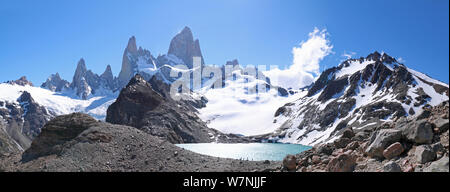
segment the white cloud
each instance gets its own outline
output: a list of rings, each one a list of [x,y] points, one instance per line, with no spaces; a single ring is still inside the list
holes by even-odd
[[[346,59],[350,59],[355,55],[357,54],[354,52],[348,52],[344,51],[344,54],[343,52],[342,57],[344,57]]]
[[[313,82],[315,77],[319,75],[319,71],[320,67],[319,63],[323,58],[331,53],[333,47],[330,42],[327,38],[327,34],[326,30],[320,30],[315,28],[313,32],[309,33],[309,39],[305,42],[301,42],[299,47],[293,47],[292,51],[293,55],[293,64],[286,69],[282,70],[278,68],[272,69],[263,73],[270,78],[273,85],[281,86],[287,88],[291,88],[296,89],[304,87],[309,85]]]

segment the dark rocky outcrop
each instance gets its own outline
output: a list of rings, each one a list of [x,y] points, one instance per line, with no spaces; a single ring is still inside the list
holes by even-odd
[[[35,102],[30,93],[24,91],[21,95],[17,100],[17,102],[10,103],[8,102],[0,102],[0,126],[4,127],[0,130],[4,136],[4,138],[8,138],[11,140],[5,143],[15,143],[12,147],[22,150],[28,148],[30,145],[32,140],[40,133],[41,129],[55,114],[51,113],[44,107]]]
[[[140,129],[148,133],[165,139],[173,143],[188,143],[209,142],[213,141],[217,134],[214,130],[208,128],[205,123],[200,120],[190,106],[185,103],[172,100],[162,88],[158,87],[159,92],[155,91],[149,83],[143,79],[141,75],[136,75],[122,91],[116,101],[108,108],[107,113],[106,121],[112,123],[132,126]]]
[[[330,68],[321,73],[321,74],[318,79],[319,80],[316,80],[312,86],[308,91],[307,96],[310,97],[312,96],[325,87],[332,78],[330,78],[331,75],[339,69],[340,68],[332,67],[334,68]],[[333,75],[332,77],[334,77]]]
[[[348,78],[346,77],[338,79],[329,81],[327,86],[324,89],[320,96],[318,97],[318,101],[326,101],[330,99],[334,96],[338,94],[344,90],[344,89],[348,84]]]
[[[363,120],[367,120],[371,118],[385,119],[391,116],[391,115],[395,117],[396,118],[398,118],[407,114],[401,104],[396,102],[390,102],[380,101],[382,102],[378,102],[366,105],[356,110],[364,115],[362,117]]]
[[[42,130],[41,134],[32,142],[31,147],[24,152],[22,156],[22,161],[29,161],[35,159],[39,157],[51,155],[51,154],[60,155],[63,149],[69,145],[71,141],[75,138],[82,132],[99,122],[95,119],[87,115],[79,113],[61,116],[60,116],[49,122]]]
[[[20,104],[24,110],[24,114],[22,114],[22,116],[24,120],[23,124],[22,133],[23,133],[31,139],[36,137],[41,132],[41,128],[47,123],[54,114],[50,114],[46,108],[37,104],[29,93],[25,91],[22,94],[17,100]]]

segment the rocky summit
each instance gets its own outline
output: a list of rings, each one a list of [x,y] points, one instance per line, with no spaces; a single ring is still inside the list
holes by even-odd
[[[363,129],[368,129],[379,126],[386,121],[394,121],[402,117],[417,116],[431,107],[448,100],[449,96],[449,88],[447,84],[433,79],[424,74],[410,69],[385,53],[374,52],[365,57],[357,59],[348,59],[336,67],[329,68],[323,72],[307,91],[306,96],[282,106],[275,115],[274,121],[283,122],[277,131],[266,136],[266,138],[282,142],[298,143],[306,145],[313,145],[326,142],[331,142],[338,138],[346,128]],[[428,142],[431,133],[420,131],[408,134],[412,140],[417,135],[426,134],[428,138],[421,137],[416,139],[426,139],[420,142]]]
[[[186,27],[171,40],[168,52],[168,55],[173,55],[177,57],[183,61],[189,69],[193,69],[193,63],[192,58],[195,57],[201,57],[202,59],[202,63],[204,63],[203,61],[203,57],[201,51],[199,41],[198,39],[194,40],[192,32],[190,28]]]
[[[106,121],[110,123],[117,124],[126,125],[138,128],[152,135],[160,137],[172,143],[201,143],[217,141],[224,137],[218,131],[208,128],[204,122],[197,117],[195,109],[190,105],[195,103],[176,101],[171,99],[166,89],[162,87],[165,83],[152,78],[153,83],[158,91],[155,90],[150,83],[145,80],[141,75],[138,74],[133,77],[125,88],[121,91],[119,96],[115,102],[108,108],[107,113]]]
[[[57,74],[52,74],[51,76],[47,78],[46,82],[45,82],[40,86],[43,88],[56,92],[60,92],[68,88],[69,88],[70,83],[60,77],[59,73],[55,73]]]
[[[98,92],[108,90],[106,91],[114,92],[118,88],[117,80],[113,77],[111,68],[108,64],[105,71],[102,75],[94,74],[91,70],[87,70],[85,62],[82,57],[78,63],[70,88],[74,90],[77,96],[81,97],[83,99],[87,99],[89,96],[94,95]]]

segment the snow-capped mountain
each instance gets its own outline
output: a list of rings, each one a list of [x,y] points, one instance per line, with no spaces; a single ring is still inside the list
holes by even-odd
[[[55,73],[57,74],[52,74],[51,76],[47,78],[46,82],[44,82],[41,86],[41,88],[44,88],[50,90],[54,92],[60,92],[65,89],[69,88],[70,84],[69,82],[65,80],[60,77],[59,73]]]
[[[410,69],[385,53],[375,52],[364,58],[346,60],[338,66],[325,70],[319,77],[304,96],[279,108],[275,116],[274,122],[281,125],[276,132],[266,137],[280,142],[297,143],[308,145],[312,145],[323,142],[330,142],[337,138],[343,128],[350,127],[354,129],[363,129],[371,126],[375,126],[386,121],[391,121],[403,116],[412,116],[421,114],[424,107],[437,105],[444,101],[449,100],[449,85],[433,79],[419,72]]]
[[[201,70],[204,63],[198,39],[194,40],[193,35],[190,28],[186,27],[172,39],[167,54],[159,55],[156,59],[151,53],[151,52],[141,47],[137,48],[136,39],[134,36],[129,39],[128,44],[123,55],[122,68],[118,77],[119,87],[124,87],[135,74],[140,74],[148,81],[154,74],[161,80],[167,83],[171,83],[177,79],[170,76],[170,70],[182,70],[175,67],[178,66],[185,66],[185,70],[190,70],[191,74],[196,70]],[[201,59],[202,67],[198,68],[193,68],[193,57],[200,57]]]
[[[55,116],[55,114],[38,104],[33,98],[29,92],[23,91],[16,100],[12,101],[2,99],[0,95],[0,133],[1,137],[0,142],[2,145],[6,144],[7,146],[0,146],[0,153],[6,153],[24,149],[30,146],[32,140],[40,133],[41,129],[49,120]],[[5,84],[0,84],[0,90],[4,90],[2,85],[7,85]],[[9,86],[21,86],[23,85],[12,84]],[[28,87],[30,85],[24,85]]]
[[[73,90],[75,94],[83,99],[87,99],[91,96],[101,95],[105,95],[117,91],[118,85],[117,81],[112,74],[111,67],[108,65],[102,75],[98,75],[94,73],[90,70],[87,70],[86,65],[84,59],[80,59],[77,66],[72,82],[69,87]]]
[[[156,92],[167,93],[170,85],[178,79],[170,76],[171,69],[177,72],[188,72],[192,81],[196,72],[221,72],[222,77],[212,76],[200,76],[202,88],[194,88],[191,81],[191,95],[181,102],[188,105],[208,127],[222,132],[242,135],[265,140],[309,145],[333,141],[346,126],[356,129],[362,129],[401,117],[421,114],[423,107],[434,106],[448,99],[449,92],[448,85],[433,79],[421,73],[408,68],[389,55],[376,52],[358,59],[348,59],[336,67],[325,70],[312,85],[298,90],[287,89],[271,85],[269,78],[256,68],[240,66],[237,60],[230,61],[219,67],[213,67],[205,64],[198,40],[194,40],[192,31],[187,26],[172,39],[167,54],[154,57],[149,50],[137,46],[135,36],[130,38],[123,54],[122,67],[118,77],[114,77],[110,66],[100,75],[87,69],[84,59],[80,59],[71,82],[62,79],[58,73],[52,75],[39,87],[35,87],[23,77],[18,80],[0,84],[0,108],[3,113],[0,122],[11,127],[13,121],[9,120],[10,116],[18,115],[14,122],[26,122],[27,106],[20,98],[27,93],[39,110],[46,114],[44,119],[50,119],[55,116],[77,112],[86,113],[100,120],[104,120],[109,106],[115,102],[120,92],[137,73],[146,81],[162,83],[150,85]],[[25,148],[31,140],[22,140],[18,136],[14,141]],[[39,120],[32,132],[39,132],[43,120]],[[193,57],[200,58],[200,66],[195,66]],[[21,134],[28,134],[24,126],[20,125]],[[165,91],[156,91],[164,87]],[[15,114],[14,111],[23,111]],[[11,132],[5,135],[12,136]]]

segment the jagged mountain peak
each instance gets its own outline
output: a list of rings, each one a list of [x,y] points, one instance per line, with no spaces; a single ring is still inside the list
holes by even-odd
[[[87,99],[91,95],[95,95],[99,89],[102,93],[107,94],[114,92],[117,88],[117,81],[114,77],[110,66],[107,66],[104,73],[101,76],[95,73],[90,70],[87,70],[86,65],[84,59],[81,59],[78,63],[77,68],[73,77],[73,81],[70,85],[70,88],[75,91],[75,94],[83,99]]]
[[[191,29],[187,26],[185,26],[182,31],[177,34],[181,36],[193,37],[193,34]]]
[[[17,100],[19,103],[28,102],[34,102],[34,100],[29,92],[26,91],[25,90]]]
[[[130,37],[127,45],[126,51],[133,53],[137,52],[137,47],[136,40],[135,36],[131,36],[133,37]]]
[[[58,72],[57,71],[54,75],[55,78],[61,79],[61,78]]]
[[[151,86],[140,74],[136,74],[129,82],[125,88],[126,90],[127,88],[128,87],[133,86],[140,85],[144,86],[148,88],[151,88]]]
[[[105,70],[101,76],[113,76],[111,66],[109,65],[108,64]]]
[[[77,69],[75,70],[80,70],[80,72],[86,72],[87,70],[86,63],[85,65],[85,60],[82,58],[81,58],[78,63],[77,65]]]
[[[173,55],[177,57],[182,60],[186,65],[187,67],[191,69],[193,65],[192,62],[192,58],[195,56],[202,57],[203,59],[202,54],[200,48],[199,40],[194,40],[192,32],[190,28],[189,27],[185,27],[182,31],[175,36],[171,41],[168,52],[168,55]]]
[[[124,51],[121,70],[118,77],[118,87],[121,88],[125,86],[134,75],[142,71],[147,73],[152,74],[152,70],[156,70],[157,60],[151,55],[150,51],[149,51],[139,46],[139,49],[136,48],[136,41],[133,35],[133,37],[129,39],[129,43],[127,47]]]
[[[67,88],[69,88],[70,84],[69,82],[61,78],[58,72],[55,74],[50,75],[47,79],[41,86],[41,88],[44,88],[56,92],[54,91],[59,92]]]

